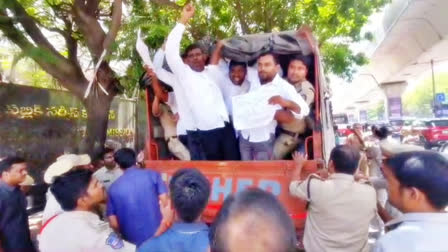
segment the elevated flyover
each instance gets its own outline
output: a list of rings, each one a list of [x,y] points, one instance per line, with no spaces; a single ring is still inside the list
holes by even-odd
[[[448,5],[448,0],[393,0],[384,10],[381,14],[375,15],[371,21],[373,29],[374,40],[363,47],[361,51],[370,57],[370,63],[359,71],[352,83],[344,85],[350,85],[341,90],[340,85],[333,86],[335,112],[344,112],[347,107],[352,107],[362,103],[366,106],[370,103],[377,103],[382,100],[386,100],[386,93],[389,98],[400,97],[409,80],[415,80],[425,72],[431,71],[431,61],[436,69],[444,62],[448,63],[448,19],[447,15]],[[392,87],[395,83],[402,88]]]

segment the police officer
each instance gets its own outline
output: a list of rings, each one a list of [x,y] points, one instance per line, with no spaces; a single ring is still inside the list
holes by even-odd
[[[96,251],[100,252],[113,251],[135,251],[135,246],[129,243],[124,241],[109,227],[108,223],[101,221],[93,211],[99,204],[105,201],[106,197],[103,185],[96,179],[92,176],[92,172],[87,170],[72,170],[56,178],[50,188],[56,199],[65,212],[64,212],[53,217],[43,224],[39,239],[39,247],[41,252],[55,252],[64,251],[68,252],[87,251]]]
[[[283,159],[299,146],[300,151],[304,153],[304,139],[309,132],[305,132],[312,129],[312,120],[309,116],[301,119],[295,119],[291,122],[287,123],[282,123],[279,128],[280,133],[274,144],[274,159]],[[300,57],[296,57],[291,60],[288,67],[287,78],[286,78],[289,83],[294,86],[295,90],[299,93],[311,109],[313,107],[315,95],[315,91],[313,86],[306,78],[308,72],[308,68],[304,61],[304,59]]]

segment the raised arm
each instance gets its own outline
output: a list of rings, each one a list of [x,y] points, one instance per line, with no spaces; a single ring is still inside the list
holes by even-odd
[[[154,117],[160,117],[161,115],[160,105],[160,101],[157,96],[155,96],[152,104],[152,113]]]
[[[169,66],[175,75],[179,76],[183,76],[187,68],[182,59],[180,55],[180,44],[183,34],[185,30],[185,26],[194,14],[195,9],[191,4],[187,4],[184,8],[180,19],[176,25],[170,33],[167,38],[166,44],[166,48],[168,48],[165,53],[167,62]]]
[[[156,74],[151,68],[145,66],[145,68],[147,75],[151,77],[152,82],[152,86],[154,90],[155,96],[157,96],[161,101],[166,102],[168,99],[168,94],[167,92],[163,90]]]
[[[222,51],[224,44],[221,40],[217,42],[215,50],[214,50],[210,59],[210,65],[218,65],[220,60],[222,56]]]

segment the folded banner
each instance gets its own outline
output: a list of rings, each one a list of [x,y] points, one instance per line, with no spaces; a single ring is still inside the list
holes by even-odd
[[[283,32],[275,33],[255,34],[235,37],[225,41],[225,45],[222,53],[224,57],[237,61],[245,62],[249,62],[258,58],[263,53],[270,51],[280,55],[299,54],[307,56],[311,54],[312,50],[307,40],[303,37],[297,35],[297,31],[287,31]]]
[[[273,119],[277,110],[281,108],[279,105],[270,105],[268,102],[271,97],[276,95],[277,92],[275,88],[267,87],[262,87],[257,89],[246,94],[232,97],[233,117],[233,123],[236,130],[240,130],[253,129],[265,126],[272,122]]]
[[[148,48],[144,42],[141,37],[141,30],[139,30],[136,44],[136,49],[141,58],[146,66],[153,69],[154,68],[153,65]]]

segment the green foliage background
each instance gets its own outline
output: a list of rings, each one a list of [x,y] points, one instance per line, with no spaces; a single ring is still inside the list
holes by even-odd
[[[404,113],[406,116],[419,117],[433,117],[432,106],[433,93],[432,88],[432,78],[433,77],[429,76],[416,85],[415,89],[406,92],[403,96],[403,101]],[[448,98],[448,72],[444,72],[435,75],[435,93],[444,93]]]
[[[361,30],[368,20],[369,15],[380,10],[389,0],[370,0],[366,1],[356,0],[195,0],[196,14],[190,26],[183,42],[184,46],[191,41],[207,38],[211,40],[228,38],[237,35],[288,30],[295,30],[304,25],[308,25],[313,31],[318,41],[325,63],[326,73],[332,73],[348,80],[352,78],[356,66],[366,64],[368,61],[362,53],[356,54],[349,48],[350,44],[365,39],[374,39],[370,33],[362,34]],[[173,3],[167,0],[129,0],[125,2],[129,13],[125,18],[109,60],[131,61],[125,75],[119,81],[129,96],[135,88],[138,79],[143,72],[140,60],[135,50],[136,32],[141,28],[146,38],[146,42],[152,50],[159,48],[179,16],[181,7],[176,8]],[[67,29],[61,21],[61,17],[69,17],[74,0],[17,0],[38,23],[40,27],[46,30]],[[98,17],[105,26],[109,26],[112,0],[102,0],[100,6]],[[80,48],[85,44],[85,40],[75,26],[72,35],[78,42]],[[67,54],[65,46],[57,46],[63,55]],[[180,6],[191,0],[180,0],[175,2]],[[0,9],[5,6],[8,0],[0,0]],[[42,49],[42,57],[48,57]]]

